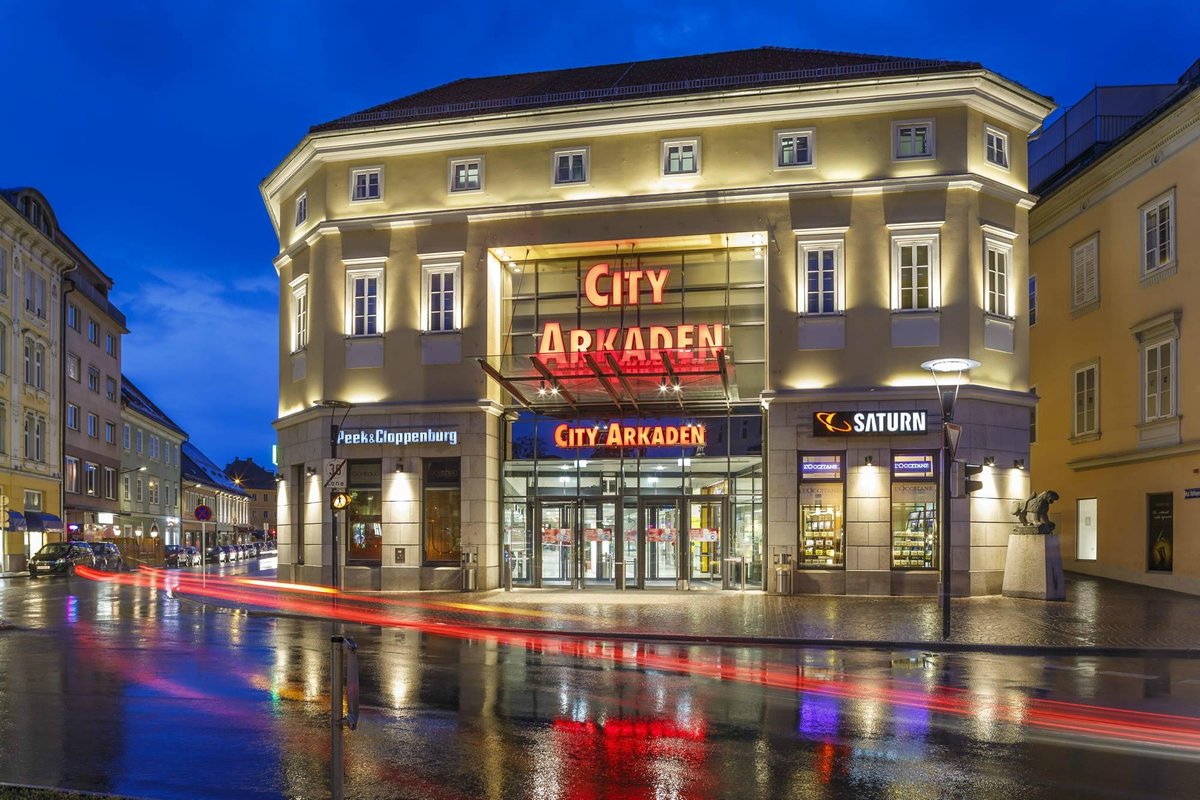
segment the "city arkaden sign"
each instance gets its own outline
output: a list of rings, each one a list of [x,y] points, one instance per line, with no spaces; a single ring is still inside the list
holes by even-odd
[[[927,412],[922,410],[911,411],[867,411],[863,412],[827,411],[815,412],[813,416],[813,436],[840,437],[866,435],[918,435],[927,433]]]

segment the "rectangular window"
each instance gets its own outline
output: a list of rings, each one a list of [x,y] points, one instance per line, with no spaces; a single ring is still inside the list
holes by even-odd
[[[46,313],[47,283],[44,277],[35,273],[28,267],[25,271],[25,310],[40,318],[45,319]]]
[[[129,424],[123,424],[123,447],[125,450],[129,450],[131,445],[131,433]]]
[[[29,510],[42,511],[43,491],[26,489],[24,492],[24,507]]]
[[[303,280],[293,287],[292,300],[292,309],[293,331],[292,352],[296,353],[302,351],[306,348],[308,339],[308,311],[307,280]]]
[[[117,352],[116,337],[111,333],[105,333],[105,349],[107,354],[116,358]]]
[[[78,405],[68,402],[66,410],[66,424],[68,429],[78,431],[80,428],[80,410]]]
[[[160,441],[158,436],[154,435],[149,435],[148,454],[151,459],[158,459],[159,455],[159,447]]]
[[[799,305],[802,314],[835,314],[844,311],[842,267],[842,251],[843,245],[841,241],[798,242],[797,248],[800,260],[800,280],[801,294]]]
[[[929,120],[894,122],[894,159],[901,160],[932,158],[935,152],[934,131],[934,122]]]
[[[986,160],[993,165],[1005,169],[1009,169],[1009,161],[1008,134],[990,126],[985,126],[985,150]]]
[[[81,380],[80,360],[78,356],[68,352],[66,363],[66,371],[67,377],[77,382]]]
[[[99,488],[99,468],[97,464],[89,462],[85,462],[84,474],[85,480],[85,490],[87,495],[92,496],[98,496]]]
[[[423,550],[425,564],[438,563],[459,564],[461,557],[461,478],[460,459],[427,459],[423,465]]]
[[[450,168],[449,189],[451,193],[478,191],[483,189],[483,157],[471,157],[473,158],[454,159],[450,161]]]
[[[700,169],[699,148],[699,139],[691,139],[676,141],[663,141],[662,146],[662,172],[664,176],[675,175],[698,174]]]
[[[91,413],[88,413],[87,418],[87,435],[92,438],[98,438],[98,420],[95,414]]]
[[[157,481],[151,480],[148,483],[148,497],[149,503],[156,505],[160,503],[160,485]]]
[[[98,344],[98,326],[94,320],[88,319],[88,341],[94,344]]]
[[[892,546],[891,563],[893,569],[936,569],[938,565],[938,483],[935,454],[929,453],[906,453],[892,452]]]
[[[372,336],[381,333],[380,316],[379,284],[382,274],[381,270],[347,272],[348,294],[350,300],[349,317],[349,336]]]
[[[800,535],[798,565],[802,567],[829,568],[842,568],[844,564],[844,456],[840,453],[814,453],[799,455],[799,511]]]
[[[1142,229],[1143,275],[1148,275],[1158,270],[1172,266],[1175,260],[1174,211],[1175,198],[1173,189],[1141,209]]]
[[[109,500],[117,500],[117,495],[116,482],[117,474],[115,469],[108,467],[104,467],[104,497]]]
[[[66,322],[67,326],[77,332],[80,332],[80,318],[79,309],[71,303],[67,304]]]
[[[144,501],[144,487],[142,478],[139,477],[135,479],[135,500],[140,503]]]
[[[1098,233],[1085,241],[1073,247],[1071,252],[1072,310],[1077,310],[1099,301],[1098,284]]]
[[[9,450],[7,445],[8,429],[7,407],[0,403],[0,453],[8,454]],[[1,492],[3,487],[0,487]]]
[[[114,423],[110,421],[105,421],[105,441],[109,444],[115,444],[115,427]]]
[[[88,389],[93,392],[99,393],[100,378],[100,374],[98,370],[90,367],[88,373]]]
[[[1073,404],[1074,408],[1072,430],[1072,435],[1076,437],[1095,434],[1098,432],[1098,364],[1092,364],[1074,371]]]
[[[1098,498],[1082,498],[1077,500],[1076,515],[1076,560],[1096,561],[1097,557],[1098,525]]]
[[[1037,319],[1037,279],[1036,275],[1030,275],[1028,279],[1029,326],[1032,327],[1036,325]]]
[[[69,493],[79,493],[79,469],[80,463],[78,458],[71,456],[65,456],[64,461],[64,490]]]
[[[354,499],[348,512],[347,524],[348,532],[345,545],[346,564],[351,565],[380,567],[382,562],[382,464],[379,460],[350,462],[347,478],[348,491]]]
[[[1010,246],[990,241],[986,245],[986,311],[990,314],[1003,317],[1011,317],[1009,282],[1010,278],[1009,267],[1012,250]]]
[[[938,237],[893,237],[893,311],[921,311],[938,309],[940,302],[938,259]]]
[[[425,331],[430,332],[445,332],[458,330],[459,326],[457,310],[459,289],[459,264],[427,264],[423,266],[424,281]]]
[[[588,168],[589,152],[587,148],[554,151],[552,163],[554,185],[585,184],[588,180]]]
[[[781,169],[812,166],[814,162],[813,141],[813,131],[809,130],[778,132],[776,136],[776,167]]]
[[[24,381],[25,385],[32,385],[34,381],[33,362],[33,354],[34,346],[32,340],[26,337],[23,341]]]
[[[34,385],[41,390],[45,390],[46,386],[46,347],[40,343],[35,345],[34,352]]]
[[[106,377],[106,398],[110,401],[116,401],[117,397],[116,384],[114,379],[110,377]]]
[[[1176,405],[1174,401],[1175,389],[1175,365],[1177,361],[1175,356],[1176,340],[1170,339],[1147,346],[1143,349],[1143,381],[1144,387],[1143,422],[1174,416]]]
[[[0,247],[0,295],[7,297],[9,294],[9,254],[7,249]]]
[[[8,355],[8,327],[2,322],[0,322],[0,373],[7,375],[9,374]]]
[[[307,192],[302,192],[297,198],[295,206],[295,226],[299,226],[305,222],[307,218]]]
[[[123,499],[128,502],[131,498],[131,480],[130,476],[126,475],[122,477],[123,489]]]
[[[46,458],[45,445],[46,419],[40,415],[34,418],[34,460],[45,463]]]
[[[143,431],[140,429],[136,431],[136,452],[140,454],[144,452],[143,437]]]
[[[370,168],[359,168],[351,170],[351,202],[357,202],[373,201],[382,199],[382,167],[374,167]]]

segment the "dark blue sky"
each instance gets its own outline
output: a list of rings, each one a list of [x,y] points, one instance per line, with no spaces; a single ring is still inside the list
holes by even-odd
[[[782,3],[620,0],[585,3],[254,2],[0,2],[0,51],[3,61],[0,186],[35,185],[47,195],[67,233],[116,281],[114,299],[127,315],[131,334],[125,338],[124,371],[190,434],[194,443],[220,465],[239,455],[269,464],[277,390],[277,283],[271,261],[278,247],[257,188],[261,179],[297,144],[309,125],[458,78],[771,45],[977,61],[1068,106],[1096,84],[1173,82],[1200,54],[1200,5],[1194,2],[1078,3],[856,2],[819,7]]]

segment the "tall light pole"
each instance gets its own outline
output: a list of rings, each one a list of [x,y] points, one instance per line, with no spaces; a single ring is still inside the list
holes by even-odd
[[[921,367],[932,374],[935,388],[942,414],[943,440],[941,450],[941,515],[940,536],[941,540],[940,575],[940,600],[942,620],[942,638],[946,641],[950,637],[951,619],[951,553],[951,478],[950,471],[952,458],[950,434],[954,411],[963,374],[980,366],[980,362],[969,358],[945,357],[922,362]],[[949,388],[943,389],[938,374],[947,375],[957,372],[952,393]]]
[[[352,408],[352,404],[344,401],[327,399],[314,402],[314,406],[330,409],[330,458],[336,458],[340,428]],[[337,511],[331,511],[331,587],[339,590],[340,584],[338,572],[339,564]],[[338,409],[342,409],[343,413],[340,422],[332,422]],[[345,512],[348,520],[349,511]]]

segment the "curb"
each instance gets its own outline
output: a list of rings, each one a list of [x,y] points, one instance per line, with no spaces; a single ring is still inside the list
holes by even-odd
[[[591,630],[556,630],[477,624],[461,624],[482,633],[508,634],[576,639],[603,639],[625,641],[747,647],[811,647],[845,649],[891,650],[911,650],[953,653],[984,653],[1012,656],[1063,656],[1144,657],[1200,659],[1200,648],[1154,647],[1123,645],[1054,645],[890,640],[831,638],[755,637],[729,635],[710,635]],[[323,620],[327,618],[312,615],[277,611],[237,604],[215,603],[172,590],[170,596],[198,605],[243,612],[256,616],[312,620]],[[405,618],[396,618],[397,625],[403,627]]]

